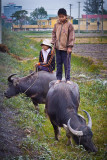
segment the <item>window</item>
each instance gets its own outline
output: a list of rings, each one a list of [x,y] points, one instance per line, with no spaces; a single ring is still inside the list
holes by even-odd
[[[51,25],[51,21],[49,21],[49,25]]]
[[[92,17],[91,22],[95,22],[95,18],[94,20]]]
[[[42,25],[45,25],[45,22],[42,22]]]

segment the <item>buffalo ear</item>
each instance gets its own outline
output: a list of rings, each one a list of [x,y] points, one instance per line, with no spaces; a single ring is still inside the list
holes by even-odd
[[[65,124],[63,124],[63,128],[67,131],[68,131],[68,126]]]
[[[13,81],[13,85],[16,86],[19,84],[19,78],[15,78]]]

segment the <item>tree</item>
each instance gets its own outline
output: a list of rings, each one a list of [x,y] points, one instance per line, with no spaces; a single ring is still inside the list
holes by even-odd
[[[84,3],[84,9],[83,9],[86,13],[87,14],[95,14],[102,13],[102,9],[101,8],[102,4],[102,0],[86,0]],[[107,11],[107,10],[103,9],[103,12],[106,13]],[[104,3],[104,2],[103,1],[103,3]]]
[[[103,8],[103,13],[105,15],[107,15],[107,10]],[[99,11],[100,15],[102,12],[102,11]]]
[[[36,8],[33,12],[32,11],[30,15],[32,19],[36,21],[36,20],[44,18],[47,16],[47,11],[44,11],[46,10],[42,7],[40,8]]]
[[[1,12],[1,8],[2,4],[1,6],[1,0],[0,1],[0,45],[2,42],[2,23]]]
[[[18,25],[20,25],[21,30],[22,28],[22,26],[26,20],[28,12],[25,10],[20,10],[22,11],[17,11],[13,14],[12,14],[11,18],[12,16],[13,22],[14,22]]]

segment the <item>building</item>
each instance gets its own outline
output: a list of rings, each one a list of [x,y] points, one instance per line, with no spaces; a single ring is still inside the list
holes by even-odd
[[[56,16],[50,16],[52,17],[48,16],[47,18],[43,19],[41,19],[37,20],[37,24],[39,27],[40,28],[51,28],[52,29],[57,21],[58,19],[58,17]],[[73,17],[71,17],[71,23],[73,23]],[[68,16],[68,20],[70,21],[70,16]]]
[[[88,23],[87,28],[87,29],[92,31],[95,30],[93,31],[98,30],[102,30],[102,15],[96,15],[98,14],[94,15],[82,15],[82,18],[80,20],[80,30],[86,30],[86,21]],[[103,15],[103,30],[107,30],[107,15]]]
[[[6,19],[11,19],[12,14],[16,12],[17,11],[18,11],[22,10],[22,6],[16,6],[16,4],[12,3],[10,3],[6,6],[4,6],[4,15],[8,18]]]
[[[48,16],[42,19],[38,19],[37,22],[38,28],[52,28],[51,25],[51,19],[52,17],[56,17],[56,15],[48,15]]]
[[[55,23],[57,22],[58,18],[57,16],[49,16],[51,15],[47,16],[46,18],[37,20],[37,25],[23,25],[21,29],[20,30],[20,26],[18,25],[13,25],[13,30],[16,31],[24,30],[24,31],[28,30],[26,31],[31,31],[46,30],[52,30],[54,26]],[[73,17],[71,17],[71,23],[73,23]],[[70,18],[68,15],[68,19],[70,22]]]

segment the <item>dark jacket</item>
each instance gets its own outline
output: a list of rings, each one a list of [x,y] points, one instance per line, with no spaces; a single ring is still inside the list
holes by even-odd
[[[49,72],[53,72],[51,71],[55,70],[55,56],[52,51],[51,49],[47,57],[47,63],[43,63],[44,61],[43,54],[42,53],[42,49],[40,52],[39,59],[40,65],[48,68]]]

